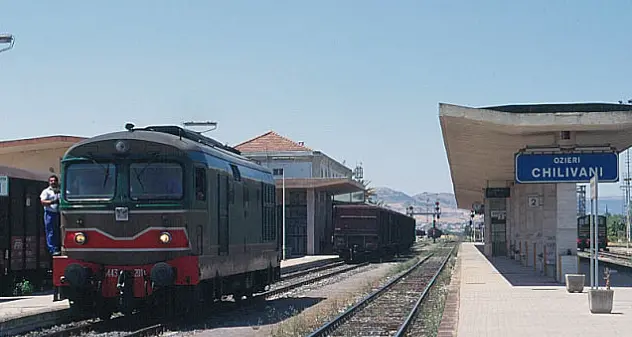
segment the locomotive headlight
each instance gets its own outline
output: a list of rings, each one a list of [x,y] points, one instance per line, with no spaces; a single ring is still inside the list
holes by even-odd
[[[74,241],[78,244],[82,245],[85,244],[87,238],[86,237],[84,233],[79,232],[74,235]]]
[[[162,232],[159,237],[159,240],[164,244],[168,244],[172,239],[171,235],[167,232]]]

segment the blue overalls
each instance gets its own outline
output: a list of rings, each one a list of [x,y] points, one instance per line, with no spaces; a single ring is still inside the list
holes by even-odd
[[[46,236],[46,241],[49,252],[53,255],[60,252],[59,235],[60,219],[59,217],[58,204],[54,204],[50,205],[44,206],[44,220]],[[52,200],[59,199],[59,194],[54,192],[50,187],[42,191],[41,198],[43,200]]]

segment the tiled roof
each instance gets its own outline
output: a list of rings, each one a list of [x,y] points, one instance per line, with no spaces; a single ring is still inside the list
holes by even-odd
[[[295,151],[313,151],[302,144],[282,136],[272,130],[266,133],[249,140],[241,143],[235,146],[240,152],[256,152]]]

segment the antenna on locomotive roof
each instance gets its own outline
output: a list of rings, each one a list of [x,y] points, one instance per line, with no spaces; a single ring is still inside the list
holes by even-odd
[[[186,127],[208,126],[209,126],[213,127],[212,128],[202,131],[194,131],[201,134],[207,132],[217,129],[217,122],[205,121],[207,122],[198,122],[190,121],[188,122],[183,122],[182,125]]]

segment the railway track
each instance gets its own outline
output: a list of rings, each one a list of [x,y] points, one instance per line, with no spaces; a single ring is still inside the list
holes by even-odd
[[[106,321],[100,320],[93,322],[87,321],[83,324],[50,332],[41,336],[50,337],[66,337],[82,335],[90,332],[101,333],[108,333],[126,331],[117,335],[120,337],[154,336],[164,332],[171,328],[187,321],[194,320],[190,316],[182,317],[177,317],[166,322],[162,322],[158,319],[150,319],[142,314],[116,317]],[[336,263],[329,265],[311,269],[312,274],[308,276],[307,271],[294,273],[295,275],[284,279],[272,285],[270,290],[265,292],[253,295],[252,299],[264,299],[269,297],[287,292],[305,285],[313,283],[347,272],[369,265],[368,262],[359,264],[347,265]],[[204,316],[207,310],[193,311],[200,316]]]
[[[452,245],[442,248],[425,257],[401,275],[321,327],[308,337],[335,336],[404,336],[407,330],[417,315],[418,310],[425,297],[452,254],[457,245]]]
[[[281,281],[284,281],[311,274],[313,273],[322,271],[334,268],[345,264],[345,262],[343,261],[336,261],[338,262],[334,262],[317,267],[312,268],[300,271],[293,272],[291,273],[286,273],[281,275]]]

